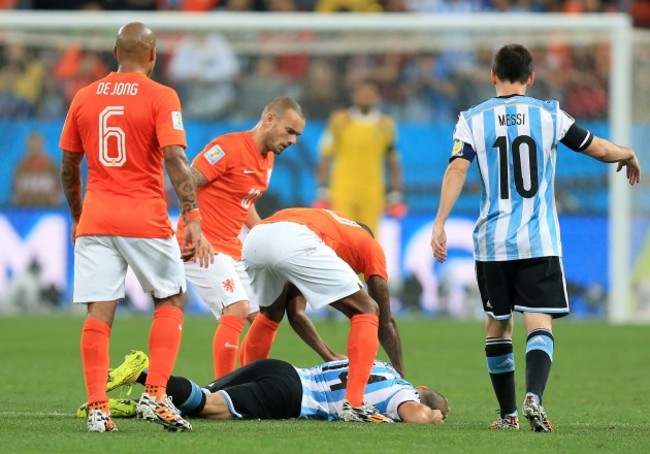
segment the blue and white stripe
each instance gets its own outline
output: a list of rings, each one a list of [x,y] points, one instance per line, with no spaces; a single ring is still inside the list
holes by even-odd
[[[543,101],[524,96],[511,96],[491,99],[468,110],[461,112],[453,137],[471,146],[475,152],[483,187],[480,213],[474,231],[474,259],[481,261],[501,261],[562,255],[558,220],[554,197],[554,185],[557,145],[575,120],[561,110],[557,101]],[[513,156],[510,144],[519,136],[529,136],[536,145],[537,192],[531,197],[524,197],[517,191]],[[505,137],[507,146],[507,176],[508,198],[501,198],[500,183],[502,178],[499,151],[494,145],[498,137]],[[528,145],[523,144],[520,148],[521,169],[516,170],[522,177],[524,190],[532,187]],[[500,124],[499,118],[506,115],[525,117],[525,121],[518,124]]]
[[[302,382],[303,392],[301,412],[300,417],[308,419],[336,420],[345,396],[345,391],[349,369],[349,364],[347,360],[326,363],[309,369],[296,368]],[[400,404],[407,401],[419,401],[419,396],[413,385],[402,378],[393,367],[383,361],[375,361],[372,368],[370,378],[365,391],[365,402],[374,406],[381,412],[396,420],[400,420],[397,410]]]

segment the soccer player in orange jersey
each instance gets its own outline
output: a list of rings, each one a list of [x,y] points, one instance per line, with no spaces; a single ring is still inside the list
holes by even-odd
[[[260,311],[247,334],[243,344],[242,365],[268,356],[279,324],[285,312],[290,291],[289,284],[294,285],[306,299],[312,308],[317,309],[330,305],[350,318],[351,324],[347,345],[350,369],[346,385],[345,401],[339,414],[340,419],[347,421],[393,422],[363,401],[364,390],[379,346],[378,332],[380,308],[364,288],[355,271],[362,270],[367,278],[377,275],[385,279],[385,257],[369,233],[360,225],[329,210],[309,208],[292,208],[279,211],[252,228],[244,242],[242,255]],[[399,345],[397,331],[393,330],[392,345]],[[384,303],[382,310],[389,311],[390,307]],[[401,355],[392,354],[401,362]]]
[[[191,261],[185,263],[186,276],[219,321],[213,340],[214,375],[217,379],[235,369],[239,346],[239,339],[247,318],[258,311],[255,301],[249,301],[250,282],[241,259],[241,242],[238,236],[245,224],[249,229],[261,221],[255,207],[255,202],[267,189],[271,175],[275,157],[297,141],[305,126],[305,119],[300,106],[291,97],[281,96],[274,99],[265,107],[257,124],[249,131],[231,133],[214,138],[192,162],[192,174],[198,190],[198,203],[203,219],[203,233],[215,251],[215,266],[206,269]],[[180,218],[177,232],[180,242],[185,228],[185,221]]]
[[[150,374],[138,405],[138,417],[159,423],[169,430],[191,430],[191,425],[182,418],[166,394],[166,383],[173,369],[180,345],[183,317],[185,279],[179,246],[173,237],[163,190],[163,161],[180,202],[183,216],[187,222],[182,245],[184,253],[193,254],[204,267],[211,261],[210,245],[203,241],[195,187],[185,153],[186,142],[178,96],[172,89],[155,82],[148,77],[156,63],[156,42],[154,33],[143,24],[135,22],[124,25],[119,31],[114,49],[118,70],[80,90],[72,101],[60,139],[63,152],[61,177],[65,195],[71,211],[74,248],[74,302],[86,304],[88,313],[81,333],[81,354],[89,406],[87,426],[92,433],[118,430],[110,417],[106,388],[109,365],[109,339],[118,299],[125,296],[124,283],[127,266],[132,268],[144,290],[152,294],[155,309],[149,337]],[[86,192],[82,202],[81,165],[84,155],[87,159],[88,173]]]

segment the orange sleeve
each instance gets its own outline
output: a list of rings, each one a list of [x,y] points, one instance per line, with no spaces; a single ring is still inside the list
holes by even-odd
[[[373,239],[372,241],[364,242],[364,250],[360,252],[367,258],[364,261],[364,268],[363,272],[365,281],[367,281],[371,276],[376,275],[381,277],[386,280],[388,280],[386,260],[383,249],[377,241]]]
[[[192,165],[198,169],[209,182],[214,181],[222,175],[227,172],[234,158],[234,153],[227,153],[224,149],[220,140],[217,138],[210,142],[194,159]]]
[[[81,136],[77,124],[76,118],[78,107],[80,103],[78,99],[85,90],[80,90],[74,97],[72,101],[65,120],[59,144],[59,147],[63,150],[71,152],[84,152]]]
[[[171,88],[161,85],[159,90],[155,95],[155,105],[156,131],[159,144],[161,148],[166,146],[177,145],[187,148],[186,137],[182,117],[180,101],[176,92]]]

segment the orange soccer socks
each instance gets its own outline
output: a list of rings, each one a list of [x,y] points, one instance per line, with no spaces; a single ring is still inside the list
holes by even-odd
[[[91,404],[99,404],[100,406],[109,401],[106,392],[107,375],[110,366],[109,351],[109,342],[111,331],[111,327],[105,323],[93,317],[87,317],[84,322],[81,335],[81,354],[88,401]]]
[[[378,349],[379,344],[378,335],[378,316],[371,314],[360,314],[352,317],[350,331],[347,346],[347,351],[349,359],[349,372],[345,398],[355,407],[362,406],[365,389]]]
[[[215,375],[215,380],[233,371],[236,367],[237,355],[239,347],[239,338],[247,319],[232,315],[223,315],[220,320],[213,339],[213,355]]]
[[[167,305],[158,307],[154,312],[149,339],[149,353],[150,363],[145,386],[145,392],[160,401],[165,396],[166,385],[174,367],[180,347],[184,317],[181,308]]]
[[[255,360],[269,357],[269,355],[280,323],[269,319],[260,312],[251,325],[242,343],[240,359],[240,366],[243,366]]]

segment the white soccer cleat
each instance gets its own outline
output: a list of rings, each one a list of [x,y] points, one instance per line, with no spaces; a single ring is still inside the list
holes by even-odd
[[[146,393],[143,393],[137,405],[137,418],[163,425],[164,429],[175,432],[180,431],[188,431],[192,430],[191,424],[182,417],[179,410],[173,405],[171,397],[167,395],[161,402],[156,402],[155,398]]]
[[[536,400],[534,396],[530,395],[526,397],[523,406],[523,414],[529,422],[532,431],[537,432],[553,432],[555,429],[553,425],[547,417],[544,407]]]
[[[353,407],[348,400],[344,400],[340,411],[339,412],[339,419],[343,421],[350,422],[388,423],[395,423],[392,419],[382,414],[373,406],[365,403],[360,407]]]
[[[89,412],[87,419],[87,427],[89,432],[111,432],[118,431],[117,427],[114,423],[109,415],[103,412],[99,409],[94,409]]]

